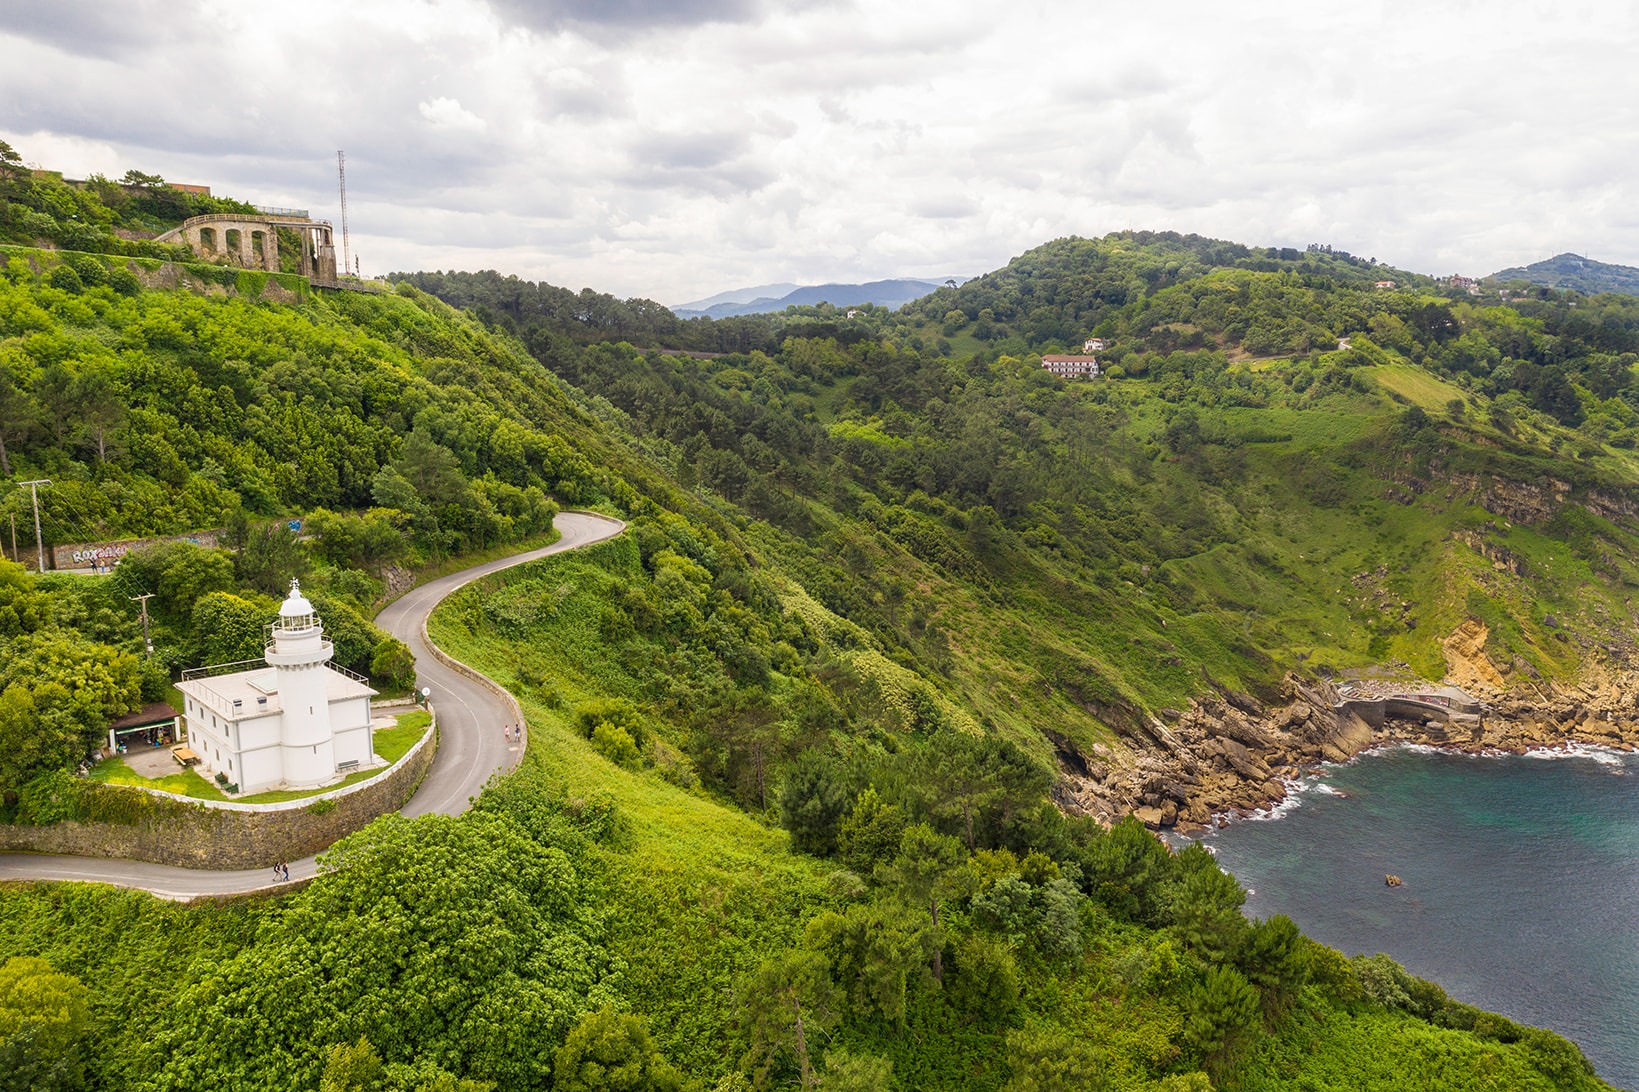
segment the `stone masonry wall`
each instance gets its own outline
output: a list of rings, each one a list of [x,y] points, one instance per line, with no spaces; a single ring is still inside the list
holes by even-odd
[[[152,813],[135,824],[67,821],[41,827],[0,825],[0,850],[133,860],[199,869],[228,870],[264,867],[313,855],[385,813],[398,810],[413,794],[436,756],[436,725],[393,770],[342,796],[320,797],[280,810],[230,810],[171,800],[158,800]]]

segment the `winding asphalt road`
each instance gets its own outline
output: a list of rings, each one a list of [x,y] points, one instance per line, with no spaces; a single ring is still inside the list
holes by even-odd
[[[626,527],[621,521],[591,513],[561,512],[554,522],[562,537],[547,547],[478,565],[414,588],[381,612],[376,625],[407,643],[416,657],[418,685],[430,688],[440,727],[439,748],[434,763],[413,797],[400,809],[405,816],[463,813],[495,771],[513,767],[522,755],[523,743],[507,743],[502,728],[514,718],[510,702],[497,691],[446,666],[436,658],[425,637],[424,622],[439,602],[460,587],[488,573],[612,538]],[[147,890],[155,895],[176,899],[255,892],[279,886],[271,870],[208,871],[122,860],[30,854],[0,854],[0,880],[69,880],[99,882]],[[316,858],[309,857],[289,864],[291,882],[312,878],[317,872]]]

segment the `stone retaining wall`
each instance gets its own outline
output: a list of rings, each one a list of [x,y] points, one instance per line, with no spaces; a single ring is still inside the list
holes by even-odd
[[[256,868],[313,855],[386,813],[398,810],[413,794],[430,767],[438,749],[436,720],[413,749],[380,776],[319,796],[268,804],[183,800],[168,794],[147,792],[161,798],[150,813],[134,824],[66,821],[43,827],[0,825],[0,850],[132,860],[198,869],[229,870]]]
[[[87,567],[97,563],[110,567],[129,552],[156,544],[183,542],[209,548],[218,546],[222,530],[210,529],[186,534],[139,539],[55,545],[52,549],[52,568],[59,570]]]

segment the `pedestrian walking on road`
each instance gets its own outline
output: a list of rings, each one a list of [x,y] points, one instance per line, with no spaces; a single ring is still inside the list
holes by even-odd
[[[276,882],[280,879],[281,873],[281,863],[276,863],[273,867],[274,878]]]
[[[282,864],[283,881],[289,882],[290,878],[288,862],[287,863]]]

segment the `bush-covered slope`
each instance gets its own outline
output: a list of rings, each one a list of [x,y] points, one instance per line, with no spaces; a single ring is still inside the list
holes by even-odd
[[[1199,851],[1174,856],[1130,819],[1111,830],[1053,807],[1054,783],[1073,769],[1130,764],[1151,718],[1218,690],[1266,692],[1290,669],[1330,670],[1397,658],[1437,675],[1445,636],[1471,616],[1486,621],[1495,660],[1521,672],[1570,678],[1621,646],[1634,563],[1625,379],[1599,394],[1567,301],[1544,301],[1537,317],[1341,285],[1335,256],[1260,259],[1231,250],[1107,302],[1126,378],[1065,386],[1042,373],[1027,342],[944,357],[918,315],[844,320],[836,337],[796,336],[835,316],[785,316],[764,350],[695,360],[572,336],[549,320],[484,325],[407,286],[396,295],[322,295],[290,304],[143,290],[34,251],[8,264],[0,295],[0,395],[13,474],[54,480],[41,499],[53,539],[307,519],[308,542],[243,540],[234,566],[271,583],[310,563],[372,579],[390,564],[503,544],[540,530],[556,503],[605,506],[632,522],[623,539],[502,575],[459,594],[433,620],[435,637],[517,690],[533,727],[530,761],[461,820],[386,821],[338,849],[337,869],[288,899],[174,915],[125,896],[28,888],[0,892],[0,956],[47,959],[5,967],[84,1002],[4,1047],[108,1087],[546,1088],[601,1056],[636,1059],[651,1087],[772,1085],[873,1088],[1270,1088],[1336,1084],[1361,1067],[1434,1083],[1489,1073],[1513,1087],[1598,1087],[1572,1046],[1460,1005],[1383,960],[1350,961],[1301,939],[1287,922],[1246,922],[1240,890]],[[1279,361],[1233,361],[1219,345],[1164,346],[1144,315],[1165,305],[1216,338],[1202,310],[1242,289],[1270,302],[1224,338],[1238,345],[1299,313],[1319,347]],[[1577,428],[1496,377],[1553,350],[1583,419]],[[1440,365],[1450,341],[1518,329],[1485,374]],[[160,924],[197,921],[211,956],[163,965]],[[120,568],[186,590],[197,558]],[[1335,300],[1294,272],[1232,266],[1245,261],[1314,262]],[[125,944],[90,944],[79,923],[133,921]],[[1098,308],[1076,285],[1041,286],[1068,315]],[[1622,334],[1622,302],[1611,301],[1588,337]],[[132,651],[125,621],[104,625],[111,656]],[[0,971],[0,1019],[21,1004]],[[8,576],[16,603],[42,588]]]
[[[56,246],[68,250],[175,260],[191,260],[187,246],[152,243],[151,238],[177,226],[188,217],[215,213],[252,212],[254,207],[242,202],[186,191],[167,185],[162,178],[132,170],[118,182],[96,174],[82,183],[66,182],[58,172],[32,170],[23,165],[22,156],[8,144],[0,140],[0,243]]]

